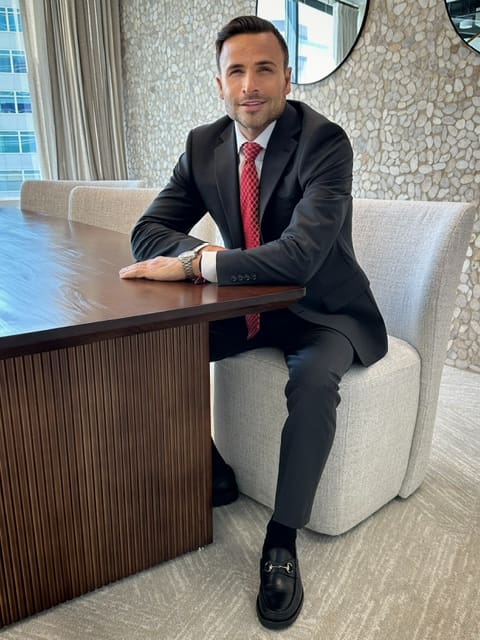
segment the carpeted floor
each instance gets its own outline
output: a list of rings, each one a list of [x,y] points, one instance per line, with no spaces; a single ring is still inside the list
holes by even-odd
[[[397,499],[347,534],[333,539],[304,530],[299,535],[298,548],[306,597],[303,611],[295,625],[284,632],[267,632],[256,622],[255,601],[258,585],[258,556],[269,511],[243,496],[236,504],[214,511],[214,543],[208,547],[97,591],[5,629],[0,634],[1,640],[236,640],[258,640],[276,637],[299,640],[480,640],[480,375],[446,367],[444,371],[436,433],[429,472],[421,488],[408,501]]]

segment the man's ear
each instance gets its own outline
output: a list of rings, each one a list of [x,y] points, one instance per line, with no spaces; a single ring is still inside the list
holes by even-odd
[[[288,95],[291,91],[291,79],[292,69],[291,67],[287,67],[285,71],[285,78],[286,82],[285,91],[285,95]]]
[[[215,78],[219,94],[220,99],[224,99],[222,83],[221,78],[218,74]]]

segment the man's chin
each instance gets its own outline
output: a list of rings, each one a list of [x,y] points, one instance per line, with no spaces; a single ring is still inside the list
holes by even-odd
[[[236,117],[236,120],[242,129],[244,129],[255,135],[254,137],[260,134],[272,121],[271,119],[267,119],[264,117],[246,117],[242,116],[241,118]]]

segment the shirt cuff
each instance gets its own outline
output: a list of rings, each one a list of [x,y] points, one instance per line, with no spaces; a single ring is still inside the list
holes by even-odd
[[[217,251],[204,251],[201,256],[201,275],[208,281],[212,283],[217,283],[218,281],[216,263]]]

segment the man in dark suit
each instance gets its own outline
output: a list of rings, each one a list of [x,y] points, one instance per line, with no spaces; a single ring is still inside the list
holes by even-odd
[[[317,486],[334,438],[340,381],[355,359],[367,366],[384,356],[387,346],[385,327],[365,275],[356,261],[352,244],[352,150],[344,130],[300,102],[285,100],[290,90],[288,51],[283,38],[271,23],[253,16],[235,18],[219,32],[217,42],[218,87],[228,115],[211,124],[192,130],[171,179],[137,223],[132,234],[133,253],[138,262],[120,271],[121,277],[172,280],[203,278],[221,285],[301,283],[306,289],[305,297],[289,309],[211,323],[211,357],[213,361],[247,350],[272,345],[283,349],[290,376],[285,390],[289,415],[282,431],[279,469],[270,470],[278,475],[275,508],[268,526],[262,552],[257,613],[262,625],[279,630],[293,623],[302,608],[303,592],[296,550],[296,530],[308,523]],[[230,503],[238,494],[234,474],[213,445],[213,506]],[[189,235],[191,227],[209,210],[224,239],[225,247],[215,246]]]

